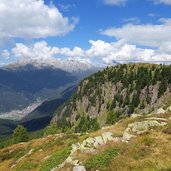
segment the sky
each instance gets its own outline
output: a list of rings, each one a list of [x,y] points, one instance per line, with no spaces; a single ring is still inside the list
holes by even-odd
[[[111,65],[115,63],[140,62],[165,63],[171,63],[171,0],[8,0],[10,1],[0,0],[0,66],[5,65],[20,60],[40,60],[45,62],[55,58],[59,60],[76,60],[87,63],[98,65]]]

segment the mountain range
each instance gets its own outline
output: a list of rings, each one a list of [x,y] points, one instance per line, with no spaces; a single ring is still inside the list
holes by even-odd
[[[76,85],[79,81],[81,79],[97,70],[95,66],[76,61],[67,61],[69,60],[63,61],[57,60],[49,61],[45,63],[45,61],[35,60],[28,60],[24,61],[19,61],[6,66],[0,69],[0,92],[1,96],[0,103],[0,109],[1,113],[8,112],[15,110],[21,110],[38,101],[41,102],[58,98],[63,91],[67,88],[71,86]]]

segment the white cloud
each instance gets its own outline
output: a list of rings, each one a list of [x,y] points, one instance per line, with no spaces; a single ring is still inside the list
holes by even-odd
[[[17,43],[15,47],[12,50],[13,55],[19,59],[41,59],[46,60],[51,59],[56,57],[60,57],[77,58],[84,57],[84,50],[78,47],[75,47],[71,50],[70,48],[64,47],[65,48],[54,47],[48,46],[47,42],[43,41],[41,41],[34,44],[35,45],[28,46],[21,43]]]
[[[125,4],[127,0],[103,0],[103,3],[107,5],[117,5],[115,6],[125,5]]]
[[[127,23],[131,23],[136,24],[140,23],[140,19],[137,17],[134,17],[130,18],[124,19],[124,22]]]
[[[18,37],[21,38],[44,38],[48,36],[56,36],[63,35],[73,30],[75,26],[76,23],[74,21],[70,22],[69,18],[65,17],[59,12],[58,8],[52,5],[52,4],[48,6],[44,4],[44,0],[14,0],[10,1],[6,0],[1,0],[0,3],[0,35],[1,39],[12,38]]]
[[[44,41],[35,43],[33,46],[27,46],[23,44],[16,44],[16,46],[12,51],[13,55],[19,59],[36,59],[46,61],[53,61],[53,59],[62,57],[63,58],[71,60],[75,60],[84,62],[89,63],[95,62],[95,64],[98,63],[105,64],[109,64],[109,65],[115,62],[123,63],[132,62],[151,62],[160,63],[167,62],[171,63],[171,43],[168,43],[156,49],[150,49],[137,47],[136,45],[128,43],[124,40],[120,40],[115,42],[107,42],[100,40],[91,40],[89,41],[91,45],[89,49],[85,50],[79,47],[75,47],[72,49],[66,47],[62,48],[56,47],[52,47],[48,46],[47,42]]]
[[[60,4],[62,3],[58,4],[59,8],[63,11],[65,12],[69,12],[71,8],[75,8],[77,6],[74,4]]]
[[[155,4],[162,4],[171,5],[171,0],[153,0]]]
[[[123,40],[120,40],[116,42],[109,43],[99,40],[95,41],[90,41],[90,42],[92,45],[90,49],[85,52],[89,57],[96,57],[102,59],[104,63],[111,64],[114,62],[124,63],[131,62],[151,62],[160,63],[167,62],[171,63],[171,49],[170,51],[171,43],[166,45],[167,48],[165,48],[165,47],[154,50],[155,49],[140,48],[135,45],[128,43]]]
[[[110,28],[105,30],[101,32],[102,34],[117,38],[118,39],[123,39],[131,43],[148,46],[157,47],[162,46],[160,45],[166,42],[171,42],[171,33],[170,35],[171,27],[171,20],[170,18],[168,19],[160,19],[160,24],[156,25],[148,24],[144,25],[130,24],[123,25],[122,27],[118,28]]]
[[[10,56],[10,54],[8,50],[6,49],[4,49],[1,54],[2,57],[8,59]]]
[[[21,43],[17,43],[15,47],[12,50],[12,54],[13,52],[14,56],[20,59],[22,58],[29,59],[27,58],[34,59],[48,59],[52,57],[54,57],[52,56],[59,52],[59,49],[55,47],[53,48],[47,45],[47,42],[43,41],[35,43],[33,46],[27,46]]]
[[[160,15],[156,13],[148,13],[148,16],[151,17],[159,17]]]

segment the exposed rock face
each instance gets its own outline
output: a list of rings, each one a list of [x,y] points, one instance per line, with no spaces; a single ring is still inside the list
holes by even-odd
[[[136,136],[133,136],[135,135],[130,134],[126,131],[125,131],[122,138],[124,139],[122,140],[126,142],[130,141],[131,138]]]
[[[149,130],[150,128],[158,126],[164,126],[168,123],[164,122],[160,122],[156,120],[148,120],[148,121],[134,122],[136,123],[129,124],[127,130],[130,132],[137,133],[135,134],[140,134],[145,132]]]
[[[110,132],[106,132],[102,134],[102,137],[105,144],[107,141],[112,141],[113,139],[113,133]]]
[[[82,151],[80,152],[89,153],[93,153],[95,152],[95,148],[96,148],[102,145],[108,143],[106,142],[115,140],[116,142],[116,140],[113,135],[114,134],[110,132],[106,132],[101,135],[103,136],[98,136],[93,138],[91,137],[90,137],[85,140],[80,144],[81,143],[73,144],[72,147],[71,154],[75,153],[78,150]]]

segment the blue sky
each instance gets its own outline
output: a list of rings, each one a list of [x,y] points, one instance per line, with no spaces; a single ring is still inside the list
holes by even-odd
[[[154,5],[153,1],[147,0],[133,0],[127,1],[126,5],[104,5],[103,0],[70,0],[68,4],[68,0],[56,0],[52,2],[60,9],[64,16],[71,17],[79,17],[79,22],[75,29],[67,35],[63,37],[49,38],[47,39],[49,43],[63,47],[65,46],[73,48],[75,46],[80,46],[83,48],[88,48],[91,46],[88,42],[90,39],[95,40],[101,39],[107,41],[112,41],[116,39],[110,37],[99,34],[99,29],[105,29],[109,27],[120,27],[125,23],[131,18],[135,18],[139,19],[141,24],[149,24],[147,23],[157,24],[159,18],[171,18],[171,6],[163,4]],[[61,4],[67,8],[68,6],[68,10],[64,10],[61,6]],[[49,4],[49,0],[46,0],[46,4]],[[149,16],[150,14],[155,16]]]
[[[45,61],[52,58],[59,59],[69,59],[78,60],[82,62],[107,64],[111,64],[116,61],[124,62],[125,61],[137,61],[154,62],[156,61],[171,62],[171,0],[52,0],[54,1],[44,0],[15,0],[12,2],[8,2],[5,0],[1,0],[0,5],[0,19],[0,64],[5,64],[22,59],[42,59]]]

